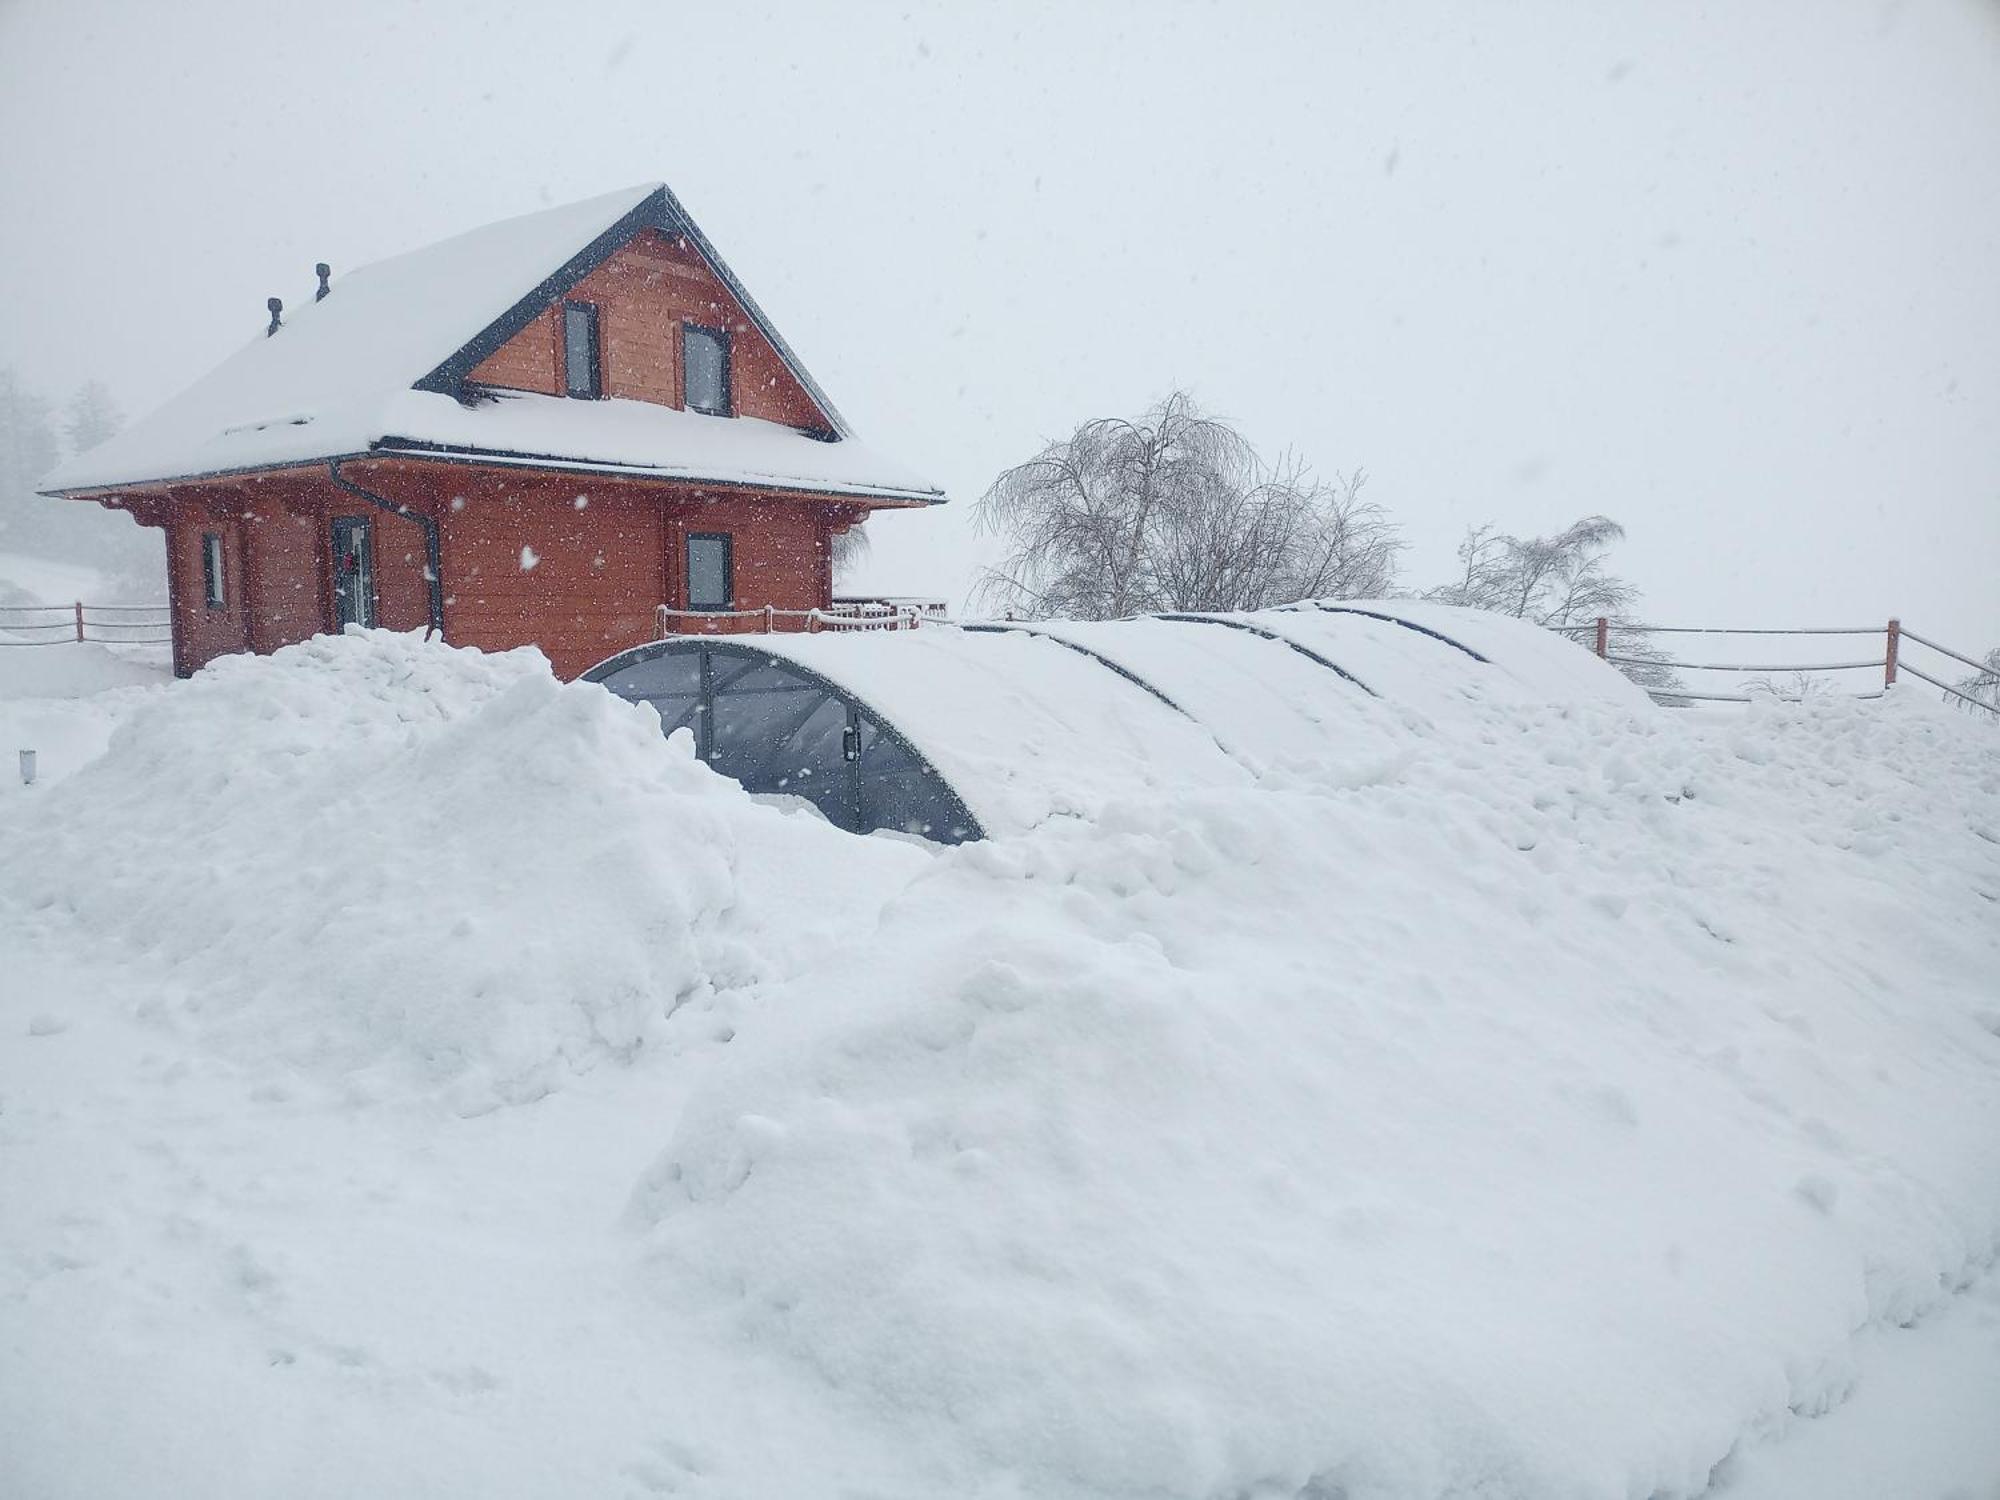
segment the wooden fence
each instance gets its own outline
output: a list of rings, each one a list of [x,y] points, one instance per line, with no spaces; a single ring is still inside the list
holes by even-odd
[[[55,645],[89,641],[107,644],[168,644],[171,638],[168,606],[102,605],[77,602],[63,605],[0,606],[0,646]]]
[[[1880,685],[1857,690],[1839,689],[1839,696],[1878,699],[1905,674],[1941,691],[1949,701],[2000,715],[2000,708],[1941,678],[1910,659],[1912,646],[1934,655],[1920,658],[1936,672],[1952,673],[1939,657],[1972,669],[1975,685],[2000,687],[2000,678],[1984,663],[1911,630],[1894,617],[1884,624],[1859,627],[1701,627],[1619,623],[1600,617],[1589,623],[1555,628],[1563,634],[1588,637],[1597,656],[1619,666],[1654,666],[1680,672],[1735,675],[1740,691],[1659,688],[1652,695],[1663,703],[1700,702],[1748,703],[1763,698],[1799,698],[1829,691],[1819,674],[1880,672]],[[1659,636],[1802,638],[1840,637],[1878,642],[1880,654],[1834,661],[1693,661],[1619,651],[1614,636]],[[1707,675],[1697,681],[1711,684],[1716,678]]]

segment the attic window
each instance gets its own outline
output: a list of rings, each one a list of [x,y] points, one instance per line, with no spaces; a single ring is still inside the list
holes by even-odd
[[[683,327],[684,404],[690,410],[718,416],[732,415],[730,371],[730,337],[726,330],[686,323]]]
[[[569,302],[564,304],[565,389],[568,397],[583,399],[597,399],[602,395],[598,309],[591,303]]]

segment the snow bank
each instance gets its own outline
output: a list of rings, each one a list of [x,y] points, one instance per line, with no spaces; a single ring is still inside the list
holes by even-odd
[[[534,652],[487,656],[373,632],[220,663],[140,701],[100,762],[0,809],[0,935],[19,989],[1,983],[0,1488],[40,1494],[684,1493],[743,1500],[811,1495],[1613,1500],[1697,1495],[1731,1454],[1842,1401],[1875,1329],[1923,1317],[1993,1260],[2000,1231],[2000,767],[1992,731],[1916,703],[1761,705],[1740,716],[1448,697],[1373,727],[1395,741],[1367,777],[1288,730],[1283,776],[1094,785],[1087,815],[949,851],[841,833],[756,803],[660,737],[652,711],[552,677]]]
[[[114,647],[92,642],[64,642],[6,646],[7,634],[0,633],[0,700],[75,699],[98,695],[117,688],[160,685],[171,678],[170,651],[164,647],[138,646]]]
[[[276,1061],[359,1088],[448,1085],[462,1109],[535,1097],[604,1057],[631,1058],[677,1004],[757,973],[758,959],[730,935],[723,915],[742,900],[735,867],[746,839],[766,861],[840,836],[759,807],[660,736],[657,717],[592,687],[558,685],[538,651],[460,652],[384,631],[315,639],[266,658],[227,656],[121,724],[106,754],[22,818],[0,853],[0,883],[155,968],[182,1019],[248,1064]]]
[[[1420,746],[1400,777],[1323,794],[1213,791],[955,852],[886,911],[867,948],[816,973],[812,1006],[775,994],[711,1072],[633,1204],[650,1231],[660,1296],[804,1363],[840,1401],[895,1429],[947,1428],[967,1443],[966,1473],[1014,1467],[1032,1494],[1692,1496],[1744,1435],[1842,1396],[1857,1328],[1917,1317],[1992,1258],[2000,1228],[2000,802],[1991,735],[1927,711],[1831,706],[1724,721],[1583,711],[1522,713],[1475,744]]]

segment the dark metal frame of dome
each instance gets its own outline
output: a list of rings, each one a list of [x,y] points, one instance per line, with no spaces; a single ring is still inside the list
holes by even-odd
[[[611,680],[624,670],[665,657],[700,655],[699,713],[695,732],[697,756],[706,764],[714,758],[713,730],[715,693],[712,655],[720,655],[791,674],[848,708],[850,730],[855,732],[864,717],[878,736],[897,747],[915,763],[964,825],[965,837],[938,842],[963,842],[987,838],[984,827],[953,784],[916,745],[879,710],[844,686],[787,656],[718,638],[685,637],[634,647],[592,667],[578,679],[599,684],[616,693]],[[859,749],[850,761],[859,777]],[[772,792],[778,788],[745,787],[752,792]],[[890,826],[878,824],[857,831],[866,832]]]

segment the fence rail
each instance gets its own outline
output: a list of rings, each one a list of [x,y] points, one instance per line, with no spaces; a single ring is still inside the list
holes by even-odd
[[[657,633],[661,640],[673,635],[772,632],[873,631],[914,629],[925,623],[945,623],[947,616],[943,600],[885,597],[881,598],[836,598],[829,609],[790,610],[770,606],[739,610],[676,610],[664,605],[656,608]]]
[[[165,606],[112,605],[79,602],[56,605],[0,606],[0,646],[62,645],[88,641],[104,644],[157,645],[171,641],[169,609]]]
[[[1816,693],[1814,674],[1874,670],[1883,672],[1881,687],[1870,690],[1842,692],[1838,696],[1877,700],[1896,685],[1900,672],[1940,690],[1951,701],[2000,716],[2000,675],[1992,666],[1910,630],[1893,618],[1878,627],[1722,627],[1625,624],[1601,617],[1587,623],[1553,627],[1560,634],[1588,637],[1596,655],[1614,665],[1655,667],[1676,672],[1731,673],[1752,677],[1784,674],[1793,680],[1795,691],[1787,692],[1769,681],[1757,685],[1759,692],[1725,692],[1666,687],[1648,689],[1663,704],[1698,702],[1748,703],[1768,698],[1795,699]],[[1612,650],[1613,637],[1629,638],[1659,634],[1718,636],[1795,637],[1839,636],[1880,638],[1884,654],[1854,660],[1779,663],[1692,661]],[[1908,660],[1908,647],[1915,645],[1972,669],[1975,676],[1955,685],[1931,674]],[[1974,694],[1990,690],[1993,702]]]

